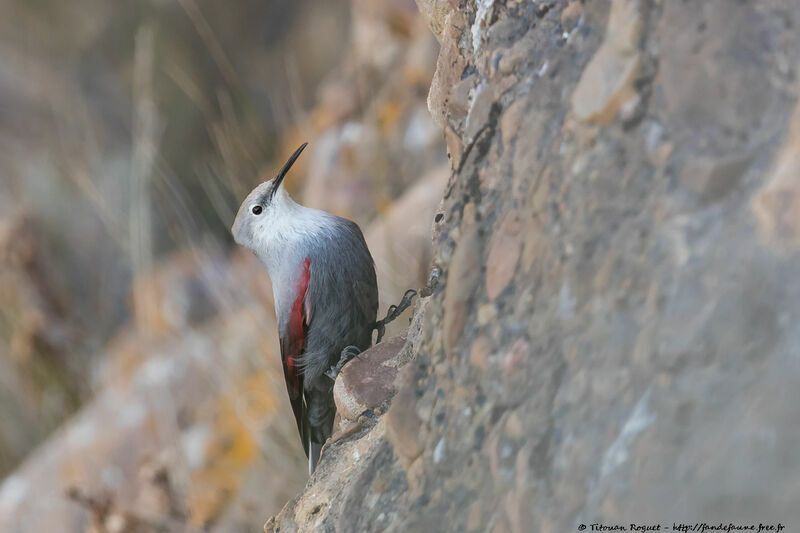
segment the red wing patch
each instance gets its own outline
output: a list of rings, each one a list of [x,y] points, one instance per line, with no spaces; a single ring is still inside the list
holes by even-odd
[[[308,427],[303,398],[303,375],[298,363],[303,352],[305,336],[308,325],[304,311],[306,297],[310,276],[310,261],[307,257],[301,264],[300,271],[295,288],[295,297],[290,312],[286,330],[280,340],[281,353],[287,390],[294,413],[298,429],[305,449],[308,445]]]

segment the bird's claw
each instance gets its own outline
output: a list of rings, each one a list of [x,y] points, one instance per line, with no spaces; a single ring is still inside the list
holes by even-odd
[[[335,381],[345,364],[346,364],[354,358],[358,358],[361,351],[357,346],[349,345],[342,350],[338,363],[334,365],[327,371],[325,373],[329,378]]]
[[[390,306],[387,311],[386,315],[383,319],[376,322],[374,328],[378,331],[377,335],[376,344],[380,343],[385,333],[385,325],[394,320],[406,309],[410,306],[417,291],[413,289],[409,289],[404,294],[399,304]]]

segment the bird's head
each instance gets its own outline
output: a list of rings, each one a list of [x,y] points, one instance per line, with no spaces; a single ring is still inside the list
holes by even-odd
[[[258,185],[246,198],[241,205],[231,229],[235,242],[251,250],[256,251],[263,247],[265,238],[269,237],[275,227],[285,223],[286,209],[291,200],[282,185],[284,179],[287,173],[308,143],[303,143],[292,155],[273,179]]]

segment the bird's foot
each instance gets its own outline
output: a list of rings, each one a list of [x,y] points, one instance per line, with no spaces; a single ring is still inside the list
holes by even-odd
[[[380,343],[385,333],[385,326],[389,323],[397,318],[404,310],[410,306],[417,291],[413,289],[409,289],[404,294],[399,304],[390,306],[385,317],[381,320],[375,322],[373,329],[376,329],[378,333],[377,335],[376,344]]]
[[[361,351],[357,346],[349,345],[342,350],[338,363],[334,365],[327,371],[325,373],[329,378],[335,381],[336,378],[344,366],[346,364],[354,358],[357,358]]]

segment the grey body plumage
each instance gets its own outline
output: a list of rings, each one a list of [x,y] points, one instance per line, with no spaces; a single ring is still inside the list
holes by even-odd
[[[277,177],[256,187],[245,200],[240,208],[232,229],[236,242],[252,250],[266,266],[272,282],[285,376],[300,435],[309,460],[310,472],[315,468],[322,445],[331,434],[335,410],[332,393],[333,381],[324,373],[338,362],[343,348],[353,345],[363,350],[369,347],[378,304],[377,284],[373,261],[359,227],[353,222],[326,212],[305,207],[294,202],[282,186],[282,179],[302,149],[302,146],[286,164]],[[295,377],[302,383],[302,398],[292,399],[292,382]],[[298,338],[296,319],[299,305],[302,316],[302,338]],[[297,345],[303,346],[300,354],[288,353]]]

